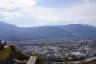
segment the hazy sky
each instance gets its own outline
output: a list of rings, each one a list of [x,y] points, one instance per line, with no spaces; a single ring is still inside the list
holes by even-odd
[[[1,21],[17,25],[18,26],[22,26],[26,27],[33,26],[38,26],[53,25],[58,25],[73,24],[85,24],[96,25],[96,0],[0,0],[0,21]]]

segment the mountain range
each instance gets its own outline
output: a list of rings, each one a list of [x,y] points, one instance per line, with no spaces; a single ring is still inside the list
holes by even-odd
[[[0,40],[27,40],[42,39],[50,39],[55,38],[53,39],[58,38],[76,38],[85,39],[83,38],[91,39],[95,39],[96,37],[96,27],[88,25],[76,24],[63,25],[59,26],[48,26],[34,27],[18,27],[14,25],[2,22],[0,22]]]

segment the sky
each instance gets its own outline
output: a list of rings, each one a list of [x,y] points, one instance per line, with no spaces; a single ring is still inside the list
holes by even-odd
[[[75,24],[87,24],[91,25],[96,26],[96,0],[0,0],[0,21],[16,25],[20,27],[29,27],[38,26],[59,25]]]

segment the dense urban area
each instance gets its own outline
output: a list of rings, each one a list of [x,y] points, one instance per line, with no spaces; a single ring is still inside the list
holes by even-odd
[[[58,39],[49,39],[45,40],[44,39],[40,40],[30,40],[18,41],[14,41],[14,45],[15,43],[18,47],[19,48],[24,52],[26,52],[30,54],[31,56],[31,54],[35,55],[33,54],[38,54],[42,56],[44,59],[42,60],[47,61],[51,63],[58,62],[56,63],[61,62],[59,63],[68,62],[76,62],[73,64],[80,62],[84,62],[82,61],[86,62],[90,62],[92,60],[96,60],[96,40],[78,40],[70,39],[72,40]]]

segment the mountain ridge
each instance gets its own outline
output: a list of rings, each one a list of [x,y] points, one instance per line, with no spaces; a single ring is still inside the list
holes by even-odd
[[[1,35],[0,40],[28,40],[41,39],[45,39],[60,38],[87,38],[92,39],[96,38],[96,27],[88,25],[76,24],[63,25],[57,26],[47,26],[33,27],[18,27],[14,25],[2,22],[0,22],[0,30],[1,28],[0,33],[0,37]]]

